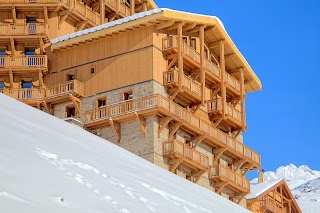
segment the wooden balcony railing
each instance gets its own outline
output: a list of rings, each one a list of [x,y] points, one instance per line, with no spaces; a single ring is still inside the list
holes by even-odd
[[[240,82],[234,77],[228,73],[226,73],[225,77],[226,83],[237,91],[240,92]]]
[[[14,4],[12,3],[23,4],[32,4],[36,3],[47,4],[56,4],[61,3],[61,0],[0,0],[0,4],[3,3],[9,3]]]
[[[39,55],[35,56],[0,56],[0,68],[47,68],[47,56],[45,55]]]
[[[176,36],[169,36],[164,38],[163,37],[162,48],[163,50],[167,50],[169,49],[176,48],[177,50],[178,46],[178,37]]]
[[[110,105],[89,111],[86,115],[86,124],[99,121],[103,119],[113,118],[127,114],[148,110],[153,108],[157,108],[172,114],[174,116],[178,117],[183,123],[187,125],[191,124],[192,128],[198,131],[201,131],[209,137],[215,141],[226,147],[230,150],[232,150],[245,158],[255,161],[260,166],[260,155],[240,142],[230,136],[222,131],[216,128],[208,122],[195,115],[191,112],[172,101],[160,95],[154,95],[121,102]]]
[[[219,78],[220,78],[220,68],[215,64],[211,61],[206,58],[205,60],[205,64],[204,64],[206,69],[208,70],[214,75]]]
[[[4,94],[15,99],[22,101],[34,101],[41,100],[44,98],[44,94],[42,90],[38,89],[30,89],[20,88],[18,89],[3,89],[2,92]]]
[[[131,15],[131,11],[130,7],[129,7],[123,3],[121,3],[120,6],[120,12],[123,16],[127,16],[126,17]]]
[[[201,84],[198,82],[192,79],[191,77],[184,75],[183,82],[183,87],[188,90],[199,96],[201,96]],[[168,85],[174,83],[178,83],[179,81],[178,70],[174,69],[171,69],[171,70],[164,72],[164,85]]]
[[[180,158],[186,158],[199,165],[203,167],[208,168],[209,166],[209,160],[208,156],[205,155],[185,144],[177,140],[173,139],[174,140],[169,140],[164,142],[163,147],[164,155],[175,154],[176,154],[182,157]]]
[[[281,200],[277,200],[273,197],[269,195],[265,196],[260,202],[260,206],[262,210],[266,210],[266,209],[274,213],[283,213],[282,204],[281,205]]]
[[[183,43],[183,53],[188,56],[194,61],[195,61],[200,64],[200,53],[199,53],[194,49],[192,47],[185,43]]]
[[[44,23],[28,24],[21,23],[23,24],[13,23],[15,24],[9,23],[11,24],[6,24],[0,23],[0,35],[6,36],[25,35],[46,35],[48,32],[48,24]]]
[[[76,1],[75,5],[74,10],[80,14],[85,18],[94,23],[92,24],[99,25],[101,24],[100,19],[100,14],[97,13],[92,10],[92,8],[86,5],[81,1]]]
[[[229,181],[233,183],[242,188],[242,190],[249,191],[250,189],[250,181],[242,175],[232,170],[228,167],[221,164],[216,165],[218,166],[212,166],[209,171],[209,177],[212,178],[216,178],[218,177],[224,180],[225,181]]]
[[[222,100],[221,98],[217,98],[213,100],[212,100],[207,103],[208,108],[208,112],[217,113],[218,115],[218,112],[222,112]],[[242,122],[242,119],[241,112],[231,105],[232,104],[227,103],[226,106],[226,114],[230,116],[236,120],[240,122]]]
[[[84,85],[82,82],[75,80],[71,80],[73,81],[70,81],[50,87],[45,89],[45,97],[47,98],[51,98],[67,94],[70,94],[75,93],[81,96],[85,95],[84,94]]]

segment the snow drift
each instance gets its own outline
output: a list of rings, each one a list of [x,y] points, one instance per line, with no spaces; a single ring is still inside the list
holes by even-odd
[[[34,213],[53,212],[91,212],[121,212],[125,213],[136,212],[140,213],[147,212],[161,213],[166,212],[216,212],[229,213],[227,212],[249,213],[249,211],[212,192],[194,184],[154,165],[102,139],[66,122],[0,94],[0,202],[1,212],[30,212]]]

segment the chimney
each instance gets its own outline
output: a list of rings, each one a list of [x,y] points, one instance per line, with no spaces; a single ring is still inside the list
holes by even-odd
[[[259,169],[258,172],[258,183],[265,183],[264,169]]]

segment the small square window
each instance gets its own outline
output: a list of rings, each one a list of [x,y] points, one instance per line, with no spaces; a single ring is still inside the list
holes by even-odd
[[[67,81],[71,81],[76,79],[76,75],[74,74],[67,74]]]
[[[93,67],[90,68],[90,73],[93,74],[95,73],[95,68]]]
[[[96,104],[97,108],[103,107],[107,105],[107,97],[103,97],[105,98],[101,98],[97,99]]]
[[[124,91],[123,96],[124,101],[133,99],[133,91],[127,91],[129,92],[125,92]]]
[[[76,111],[74,106],[70,106],[66,107],[66,118],[73,117],[77,116],[76,115]]]

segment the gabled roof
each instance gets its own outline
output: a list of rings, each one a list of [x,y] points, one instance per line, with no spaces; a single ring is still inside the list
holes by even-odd
[[[251,193],[246,196],[246,198],[250,203],[250,200],[259,200],[266,196],[267,195],[272,191],[276,190],[276,189],[281,186],[285,187],[283,189],[290,198],[292,199],[293,205],[296,211],[297,212],[301,213],[301,210],[297,203],[288,186],[285,180],[283,179],[279,179],[266,183],[258,183],[252,184],[250,185],[250,189]]]
[[[246,81],[245,92],[250,92],[263,89],[261,82],[252,69],[244,57],[238,49],[226,31],[220,19],[214,16],[203,15],[184,12],[163,8],[159,8],[149,11],[143,12],[107,23],[88,29],[73,33],[51,40],[52,45],[50,49],[55,50],[64,49],[76,45],[108,36],[110,36],[114,33],[123,32],[134,27],[143,27],[147,25],[155,25],[172,20],[176,22],[183,22],[186,24],[205,25],[207,28],[205,35],[207,39],[211,44],[222,40],[225,41],[225,55],[234,55],[235,57],[226,64],[233,70],[240,68],[244,68],[244,76]]]

